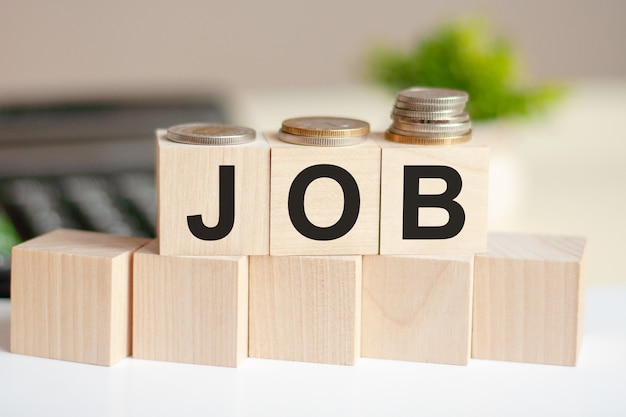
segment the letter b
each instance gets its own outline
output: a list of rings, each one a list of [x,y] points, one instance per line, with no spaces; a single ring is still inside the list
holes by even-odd
[[[459,203],[454,200],[460,193],[462,188],[462,180],[460,174],[454,169],[448,166],[404,166],[403,222],[403,239],[449,239],[459,234],[465,223],[465,212]],[[420,207],[429,208],[440,208],[446,210],[449,215],[449,221],[443,226],[419,226],[419,211]],[[420,194],[420,179],[435,178],[444,180],[447,185],[446,191],[439,195],[426,194]]]

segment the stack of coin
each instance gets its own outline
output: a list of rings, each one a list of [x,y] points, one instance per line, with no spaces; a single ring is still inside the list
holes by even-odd
[[[333,117],[300,117],[285,120],[278,134],[279,138],[285,142],[301,145],[330,147],[354,145],[362,142],[367,136],[370,131],[370,127],[369,123],[359,120],[347,118]]]
[[[471,123],[469,115],[463,110],[468,99],[468,94],[463,91],[439,88],[415,87],[399,91],[391,116],[393,121],[385,135],[386,139],[396,142],[411,144],[450,144],[461,143],[471,139]]]

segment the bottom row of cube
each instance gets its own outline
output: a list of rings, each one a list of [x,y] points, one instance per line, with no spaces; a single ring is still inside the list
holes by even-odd
[[[78,231],[59,230],[14,247],[12,265],[11,352],[81,362],[111,365],[132,353],[135,358],[236,367],[247,357],[352,365],[360,357],[455,364],[465,364],[472,358],[567,365],[576,365],[583,332],[584,310],[584,266],[586,243],[584,238],[503,234],[489,235],[489,252],[477,255],[259,256],[188,257],[159,255],[158,242]]]

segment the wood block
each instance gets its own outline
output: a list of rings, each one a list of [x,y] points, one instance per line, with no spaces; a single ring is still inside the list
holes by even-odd
[[[473,255],[433,255],[393,256],[372,255],[363,257],[362,343],[361,351],[362,357],[466,365],[470,356],[472,294]]]
[[[156,239],[135,254],[134,267],[134,297],[133,356],[137,358],[208,365],[236,367],[247,357],[248,337],[248,256],[219,256],[206,257],[164,256],[158,254],[158,243]]]
[[[475,256],[472,358],[575,366],[583,335],[585,286],[586,239],[577,237],[528,235],[516,234],[489,234],[488,253]]]
[[[433,254],[456,253],[478,253],[486,250],[488,191],[489,148],[476,138],[465,143],[446,146],[410,145],[387,141],[380,132],[371,135],[382,148],[381,177],[381,201],[380,254]]]
[[[131,268],[133,252],[146,243],[148,239],[108,235],[99,233],[59,229],[15,246],[12,251],[11,304],[11,352],[48,358],[102,365],[111,365],[128,356],[131,351]]]
[[[165,138],[166,130],[157,130],[158,166],[157,170],[158,194],[158,234],[160,242],[160,253],[164,255],[241,255],[269,253],[269,200],[270,148],[263,136],[258,134],[255,141],[247,144],[226,146],[192,145],[173,142]],[[220,199],[220,192],[224,192],[224,198]],[[234,175],[234,183],[229,181]],[[223,180],[224,187],[219,186]]]
[[[360,347],[361,287],[361,256],[289,256],[285,257],[263,256],[252,256],[250,260],[250,339],[249,343],[250,357],[334,364],[353,365],[359,356]]]
[[[266,137],[271,147],[272,160],[271,181],[271,226],[270,255],[349,255],[378,253],[380,177],[380,148],[371,138],[358,145],[339,147],[321,147],[297,145],[283,142],[273,133],[267,133]],[[291,213],[301,212],[295,218],[295,227],[290,212],[289,201],[296,203]],[[305,190],[304,197],[297,198],[298,190]],[[303,223],[308,223],[310,233],[302,228]],[[297,177],[296,186],[292,186]]]

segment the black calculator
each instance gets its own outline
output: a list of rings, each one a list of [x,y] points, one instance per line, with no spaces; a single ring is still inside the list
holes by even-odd
[[[191,122],[226,123],[228,118],[221,97],[178,96],[97,100],[63,101],[0,107],[0,297],[10,297],[10,281],[11,249],[14,245],[58,228],[82,229],[121,235],[154,237],[156,233],[155,136],[155,129]]]

